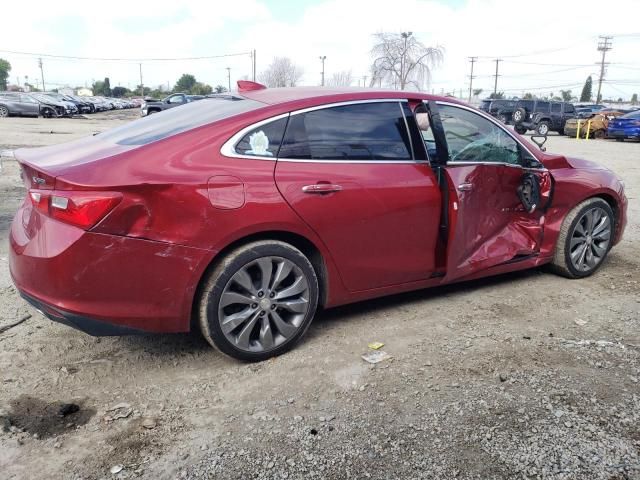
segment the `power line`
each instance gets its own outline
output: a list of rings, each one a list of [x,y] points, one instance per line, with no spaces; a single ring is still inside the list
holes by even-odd
[[[178,61],[205,60],[238,56],[251,55],[253,52],[244,52],[206,56],[188,57],[156,58],[118,58],[96,57],[89,57],[51,54],[44,53],[26,52],[6,50],[0,50],[0,52],[21,55],[40,57],[76,60],[103,61],[110,61],[133,62],[138,63],[142,62],[165,61]]]

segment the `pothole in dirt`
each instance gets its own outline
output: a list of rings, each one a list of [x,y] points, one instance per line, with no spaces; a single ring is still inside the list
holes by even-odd
[[[82,403],[59,402],[47,402],[31,396],[23,395],[10,402],[11,410],[8,417],[11,424],[32,435],[36,434],[39,439],[47,438],[58,435],[74,427],[86,424],[96,414],[96,410],[84,407]]]

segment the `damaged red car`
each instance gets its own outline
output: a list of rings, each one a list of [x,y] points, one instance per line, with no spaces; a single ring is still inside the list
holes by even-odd
[[[550,264],[555,271],[569,278],[587,277],[602,265],[610,249],[621,240],[626,222],[627,202],[622,181],[600,164],[543,152],[488,115],[455,100],[414,92],[317,88],[268,89],[252,82],[240,82],[237,93],[212,96],[72,143],[16,151],[28,193],[11,226],[10,271],[22,296],[51,319],[95,335],[201,330],[208,341],[224,353],[244,360],[261,360],[288,350],[303,337],[317,310],[391,294]]]

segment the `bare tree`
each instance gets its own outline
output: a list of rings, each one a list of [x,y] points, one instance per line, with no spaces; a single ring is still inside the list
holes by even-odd
[[[303,71],[302,68],[292,62],[290,58],[286,57],[275,57],[269,67],[259,75],[259,81],[269,87],[295,87],[303,75]]]
[[[376,43],[371,51],[373,59],[371,85],[384,82],[402,90],[409,86],[421,89],[425,81],[429,82],[431,74],[431,69],[439,65],[442,61],[444,55],[442,46],[427,47],[414,37],[411,32],[403,32],[398,34],[394,33],[379,33],[375,34]]]
[[[353,82],[352,70],[347,71],[345,70],[333,74],[329,80],[327,85],[334,87],[346,86],[350,86]]]

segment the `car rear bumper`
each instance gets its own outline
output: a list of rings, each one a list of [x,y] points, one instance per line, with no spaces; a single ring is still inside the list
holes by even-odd
[[[198,281],[206,265],[208,251],[142,239],[88,232],[42,215],[26,203],[18,211],[11,226],[9,262],[12,279],[22,295],[50,318],[73,326],[89,333],[104,335],[146,332],[180,332],[189,330],[192,304]]]

